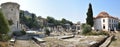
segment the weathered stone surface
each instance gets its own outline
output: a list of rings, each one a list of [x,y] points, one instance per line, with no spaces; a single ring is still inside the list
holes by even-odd
[[[102,45],[99,46],[101,47],[108,47],[108,46],[110,43],[113,37],[113,35],[108,38],[107,39]]]
[[[11,31],[16,31],[20,30],[20,25],[19,21],[20,23],[19,18],[19,11],[20,13],[19,9],[20,5],[16,3],[11,2],[7,2],[2,4],[1,3],[1,8],[4,16],[5,16],[6,19],[11,20],[12,20],[13,23],[10,27]]]

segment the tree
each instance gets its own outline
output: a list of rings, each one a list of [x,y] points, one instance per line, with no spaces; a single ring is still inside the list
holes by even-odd
[[[20,13],[20,23],[24,24],[30,28],[37,29],[41,28],[40,27],[40,25],[38,24],[36,15],[33,13],[29,13],[31,14],[27,16],[26,14],[28,13],[25,13],[25,12],[21,10]],[[29,16],[29,17],[28,18],[28,16]]]
[[[0,12],[0,34],[6,34],[10,31],[9,27],[9,23],[8,22],[5,18],[1,11]]]
[[[25,24],[25,21],[26,19],[24,15],[24,11],[20,10],[20,23]]]
[[[9,30],[10,32],[8,20],[6,20],[4,16],[0,10],[0,41],[8,41],[10,38],[8,34]]]
[[[33,23],[36,19],[36,15],[32,13],[32,15],[31,13],[32,18]]]
[[[62,17],[61,23],[64,24],[68,24],[72,25],[74,24],[70,21],[63,18]]]
[[[67,20],[63,18],[62,18],[61,22],[62,24],[66,24],[67,22]]]
[[[67,22],[71,25],[72,25],[74,24],[70,21]]]
[[[118,29],[120,29],[120,21],[118,24]]]
[[[47,19],[48,23],[54,23],[55,21],[56,20],[52,17],[48,16]]]
[[[84,22],[81,27],[82,27],[82,30],[84,28],[86,24]]]
[[[60,25],[60,21],[53,18],[54,17],[49,17],[48,15],[47,19],[48,23],[54,24],[52,25],[55,26]]]
[[[90,25],[92,28],[94,24],[94,23],[93,19],[94,21],[93,16],[92,6],[90,2],[87,14],[86,23]]]
[[[50,32],[46,27],[45,31],[45,35],[50,36]]]
[[[82,34],[86,34],[90,32],[91,32],[92,29],[90,25],[85,24],[82,31]]]

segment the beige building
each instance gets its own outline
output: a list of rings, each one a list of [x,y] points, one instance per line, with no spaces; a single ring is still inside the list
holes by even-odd
[[[113,31],[117,29],[118,28],[118,24],[119,20],[117,17],[110,16],[107,12],[100,12],[97,17],[94,17],[94,29],[96,30],[100,30],[98,31],[102,30],[104,31],[108,31],[112,30]]]
[[[10,2],[5,2],[7,3],[3,3],[2,2],[1,7],[3,14],[4,15],[6,19],[11,20],[13,24],[11,25],[10,26],[11,31],[20,31],[21,29],[21,27],[19,26],[21,26],[19,18],[19,9],[20,5],[16,3]]]

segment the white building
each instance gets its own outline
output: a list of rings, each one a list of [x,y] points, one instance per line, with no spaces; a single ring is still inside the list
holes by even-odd
[[[76,27],[76,31],[80,32],[81,28],[81,23],[79,22],[81,21],[77,22]]]
[[[10,2],[5,2],[7,3],[3,3],[2,2],[1,7],[3,14],[7,20],[12,20],[12,23],[14,24],[10,25],[10,30],[13,31],[20,31],[21,29],[21,27],[19,26],[21,26],[19,18],[19,9],[20,5],[16,3]]]
[[[119,20],[117,17],[110,16],[107,12],[100,12],[97,17],[94,17],[94,29],[97,30],[102,31],[100,30],[105,31],[116,30],[118,28],[118,24]]]

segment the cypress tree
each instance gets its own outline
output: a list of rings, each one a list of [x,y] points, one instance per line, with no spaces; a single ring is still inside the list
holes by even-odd
[[[5,18],[1,11],[0,12],[0,34],[6,34],[10,31],[9,27],[9,23],[8,22]]]
[[[90,2],[87,14],[86,23],[92,27],[93,27],[94,23],[93,19],[93,15],[92,6]]]

